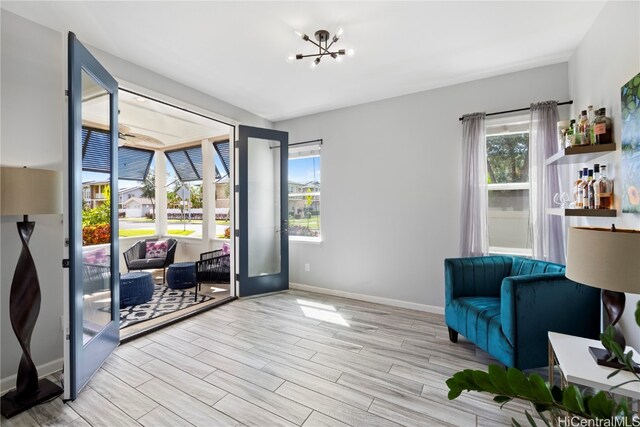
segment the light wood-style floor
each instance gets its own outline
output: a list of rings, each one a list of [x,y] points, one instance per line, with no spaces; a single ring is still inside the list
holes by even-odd
[[[486,395],[468,393],[453,401],[448,401],[445,381],[449,375],[463,368],[484,369],[492,360],[461,337],[459,344],[449,343],[443,316],[306,292],[291,290],[283,293],[235,301],[119,347],[75,401],[65,404],[59,399],[2,422],[2,426],[127,426],[131,425],[158,426],[346,426],[434,426],[438,425],[479,426],[509,425],[512,415],[526,425],[523,411],[530,408],[520,403],[512,403],[502,410]]]

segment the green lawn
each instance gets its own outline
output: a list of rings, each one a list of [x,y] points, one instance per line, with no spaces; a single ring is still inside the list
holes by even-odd
[[[293,225],[307,227],[312,230],[320,230],[320,216],[311,216],[309,219],[304,218],[300,219],[289,219],[289,226],[295,226]]]
[[[124,219],[120,219],[128,222],[145,223],[154,223],[155,220],[144,218],[128,218]],[[185,222],[186,223],[201,224],[203,220],[194,220],[190,221],[186,220],[185,221],[179,220],[168,220],[168,223],[181,223]],[[216,224],[221,225],[229,225],[231,221],[227,220],[216,220]]]
[[[134,237],[151,235],[155,235],[155,230],[147,229],[129,229],[125,230],[119,230],[119,237]],[[168,230],[168,234],[175,235],[179,235],[186,236],[191,234],[195,231],[191,230]]]

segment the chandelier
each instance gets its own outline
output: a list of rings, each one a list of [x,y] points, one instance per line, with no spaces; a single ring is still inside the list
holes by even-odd
[[[344,33],[343,29],[339,28],[333,36],[326,30],[319,30],[314,33],[315,41],[313,40],[306,34],[296,30],[295,34],[304,40],[312,44],[318,49],[318,53],[289,55],[288,62],[293,62],[293,60],[301,60],[305,58],[315,58],[310,65],[310,69],[315,69],[319,64],[324,56],[328,56],[341,62],[341,57],[345,55],[349,56],[353,56],[355,50],[351,49],[345,49],[331,50],[332,46],[340,40]]]

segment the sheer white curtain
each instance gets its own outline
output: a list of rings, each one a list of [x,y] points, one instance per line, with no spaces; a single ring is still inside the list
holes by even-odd
[[[557,165],[545,166],[545,159],[556,153],[558,148],[556,124],[558,120],[557,101],[547,101],[539,103],[531,104],[530,144],[529,149],[531,195],[530,193],[533,255],[534,259],[542,259],[563,264],[565,263],[564,240],[562,226],[562,218],[554,215],[547,215],[544,210],[548,207],[553,207],[553,196],[560,191],[559,180]]]
[[[486,170],[485,113],[475,113],[463,116],[462,125],[462,186],[460,232],[460,250],[462,256],[480,256],[488,253],[488,200]]]

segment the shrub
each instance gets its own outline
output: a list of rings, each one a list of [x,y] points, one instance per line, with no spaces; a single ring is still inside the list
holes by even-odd
[[[111,231],[110,224],[102,224],[98,225],[92,225],[83,227],[83,245],[87,246],[90,245],[95,245],[99,244],[110,243],[110,239]]]
[[[224,238],[226,239],[230,239],[230,227],[227,227],[225,230],[224,234]]]
[[[310,228],[298,225],[294,225],[289,227],[289,235],[294,236],[314,237],[318,237],[319,236],[319,232],[315,230],[311,230]]]

